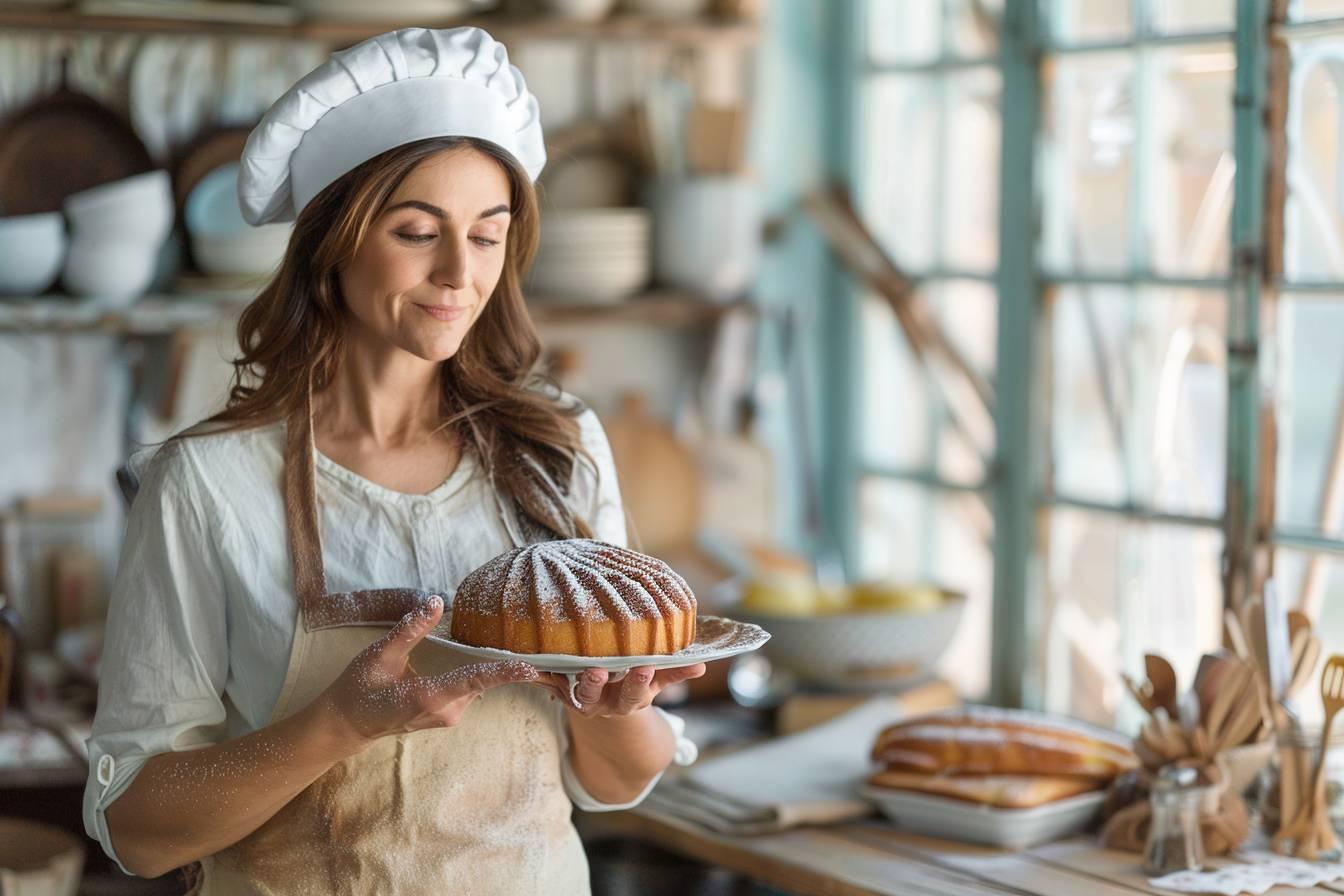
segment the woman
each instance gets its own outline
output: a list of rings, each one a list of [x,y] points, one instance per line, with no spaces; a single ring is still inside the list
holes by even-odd
[[[296,219],[287,253],[274,280],[242,315],[236,382],[225,411],[145,458],[112,599],[85,807],[87,828],[129,872],[152,877],[199,860],[198,891],[209,894],[300,893],[587,893],[587,862],[569,817],[573,803],[594,811],[636,803],[670,762],[694,758],[677,720],[650,705],[661,688],[703,673],[703,665],[671,670],[634,669],[619,682],[590,669],[576,688],[581,710],[555,698],[565,681],[521,663],[470,664],[423,640],[443,618],[443,599],[476,566],[526,540],[588,536],[623,543],[624,525],[609,448],[594,415],[531,377],[540,351],[519,290],[538,238],[534,180],[545,160],[534,99],[500,45],[477,28],[394,31],[336,55],[279,99],[248,140],[238,189],[250,223]]]

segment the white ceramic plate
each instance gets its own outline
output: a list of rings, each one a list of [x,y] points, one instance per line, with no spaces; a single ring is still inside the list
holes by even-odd
[[[939,838],[1021,850],[1066,837],[1084,829],[1098,813],[1105,799],[1105,791],[1087,793],[1032,808],[1014,809],[985,806],[954,799],[863,784],[859,789],[860,796],[873,802],[898,828]]]
[[[578,674],[589,668],[600,668],[622,675],[630,669],[639,666],[651,666],[657,669],[675,668],[723,659],[755,650],[769,640],[770,634],[756,625],[726,618],[706,615],[697,617],[697,638],[691,645],[673,654],[609,657],[589,657],[560,654],[521,654],[505,650],[467,645],[445,637],[430,634],[426,639],[447,648],[487,661],[509,660],[527,662],[539,670],[566,674],[570,681],[572,698]]]

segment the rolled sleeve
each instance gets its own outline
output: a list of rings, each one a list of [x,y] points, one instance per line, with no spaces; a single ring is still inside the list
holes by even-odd
[[[607,803],[598,800],[589,793],[579,780],[570,762],[568,733],[563,716],[563,709],[557,701],[555,705],[560,716],[561,774],[564,788],[572,803],[581,810],[591,812],[608,812],[634,808],[643,801],[665,774],[665,770],[658,773],[633,800],[623,803]],[[676,745],[673,761],[676,765],[686,766],[694,762],[698,754],[698,749],[694,742],[684,736],[685,720],[654,705],[654,710],[666,721],[676,737]]]
[[[109,601],[107,628],[100,673],[98,706],[88,744],[90,769],[82,806],[86,831],[122,869],[129,873],[115,852],[105,810],[126,791],[147,761],[157,754],[202,746],[222,740],[226,711],[222,696],[228,671],[225,595],[204,506],[187,447],[174,442],[160,449],[149,464],[130,509],[119,565]]]

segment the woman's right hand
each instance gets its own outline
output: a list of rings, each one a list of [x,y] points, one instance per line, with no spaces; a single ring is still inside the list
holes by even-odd
[[[455,726],[471,703],[488,689],[503,685],[536,681],[538,670],[525,662],[509,661],[469,664],[439,675],[419,676],[409,665],[410,652],[438,624],[443,612],[443,600],[437,596],[404,617],[396,626],[357,656],[317,700],[313,706],[360,748],[378,737],[430,728]]]

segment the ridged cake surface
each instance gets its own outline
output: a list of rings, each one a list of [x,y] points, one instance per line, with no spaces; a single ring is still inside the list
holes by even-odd
[[[648,555],[595,540],[575,539],[529,544],[495,558],[467,576],[459,586],[452,607],[451,638],[462,643],[523,653],[548,653],[596,657],[668,654],[685,648],[695,640],[696,599],[684,580],[664,562]]]

